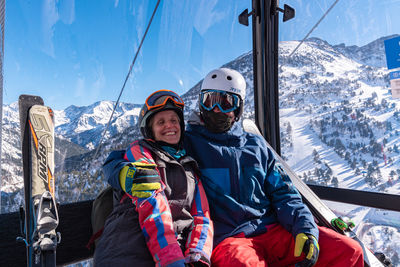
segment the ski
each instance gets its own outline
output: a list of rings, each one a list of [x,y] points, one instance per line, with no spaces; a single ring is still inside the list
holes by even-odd
[[[24,230],[25,238],[20,238],[25,242],[27,250],[27,266],[56,266],[56,250],[57,244],[60,238],[55,230],[59,223],[57,207],[55,199],[54,156],[54,118],[53,111],[48,107],[44,106],[43,100],[39,96],[21,95],[19,98],[19,107],[22,157],[24,182],[25,206],[23,231]]]
[[[313,214],[315,219],[317,220],[318,224],[334,230],[342,234],[344,234],[355,240],[359,243],[363,250],[364,258],[364,266],[368,267],[382,267],[384,266],[356,235],[352,230],[348,229],[345,231],[341,231],[332,225],[331,220],[338,218],[329,207],[325,205],[317,195],[296,175],[286,163],[275,151],[269,144],[270,143],[266,142],[268,146],[274,154],[275,157],[278,158],[283,168],[290,178],[293,184],[302,196],[305,203],[309,208]],[[248,119],[244,119],[242,122],[243,127],[246,132],[257,134],[262,136],[257,126],[252,120]]]

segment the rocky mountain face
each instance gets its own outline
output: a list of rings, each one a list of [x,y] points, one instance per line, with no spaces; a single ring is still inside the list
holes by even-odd
[[[364,46],[359,47],[357,46],[346,46],[345,44],[341,44],[333,46],[333,48],[341,53],[347,57],[359,63],[375,67],[386,67],[385,49],[384,45],[384,41],[388,39],[394,38],[399,36],[398,34],[394,35],[382,37]]]

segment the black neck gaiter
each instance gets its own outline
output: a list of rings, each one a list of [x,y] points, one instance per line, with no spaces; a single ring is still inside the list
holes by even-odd
[[[210,132],[217,133],[222,133],[228,131],[232,126],[234,122],[235,121],[225,113],[221,112],[217,113],[216,112],[203,110],[202,113],[202,117],[205,124],[205,126]]]

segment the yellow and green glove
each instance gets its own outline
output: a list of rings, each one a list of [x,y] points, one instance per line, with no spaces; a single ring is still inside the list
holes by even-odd
[[[121,187],[125,192],[132,196],[140,198],[147,198],[151,196],[157,190],[161,188],[161,179],[157,170],[155,164],[146,163],[140,162],[134,162],[130,163],[122,168],[119,174],[119,179]]]
[[[318,259],[319,251],[319,245],[317,240],[313,235],[304,233],[300,233],[296,235],[295,244],[294,256],[299,257],[303,251],[305,253],[306,257],[302,262],[296,264],[295,266],[298,267],[310,267],[315,265]]]

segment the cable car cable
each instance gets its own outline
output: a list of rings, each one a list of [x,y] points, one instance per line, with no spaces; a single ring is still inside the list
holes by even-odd
[[[326,16],[337,3],[340,0],[336,0],[323,15],[319,20],[311,29],[301,41],[289,55],[288,58],[290,58],[300,46],[308,37],[313,31],[320,23]]]
[[[152,14],[145,31],[135,55],[130,66],[129,70],[125,79],[114,107],[106,127],[103,132],[100,140],[93,158],[97,158],[96,157],[100,148],[105,135],[110,125],[113,116],[118,104],[125,87],[128,80],[132,71],[133,67],[135,63],[144,41],[151,24],[159,5],[160,1],[161,0],[158,0]],[[81,194],[81,188],[79,188],[78,192],[79,192],[77,197],[76,200],[78,200]],[[86,184],[87,183],[83,183],[82,185]]]
[[[115,104],[109,120],[106,127],[103,132],[96,151],[93,158],[95,158],[101,146],[104,136],[108,129],[113,116],[118,104],[126,84],[132,71],[134,65],[143,43],[148,31],[153,19],[159,5],[160,1],[161,0],[158,0],[154,9],[151,17],[149,21],[146,29],[139,46],[134,58],[130,66],[129,70],[122,87],[120,91],[119,95]]]

